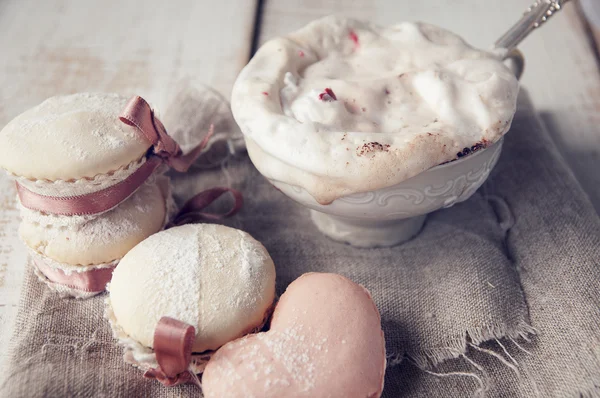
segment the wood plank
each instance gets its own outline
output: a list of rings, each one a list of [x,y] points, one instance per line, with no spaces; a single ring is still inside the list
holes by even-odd
[[[526,69],[522,80],[523,86],[529,91],[539,113],[562,153],[600,213],[600,175],[597,171],[600,163],[600,76],[591,43],[574,4],[567,4],[562,11],[555,16],[544,26],[530,36],[520,47],[526,58]],[[487,49],[512,24],[516,21],[530,4],[529,0],[482,1],[472,0],[432,0],[414,1],[358,0],[350,2],[343,0],[306,0],[299,2],[292,0],[266,2],[260,34],[260,42],[296,29],[317,18],[334,13],[369,20],[382,24],[391,24],[406,20],[417,20],[429,22],[454,31],[476,46]]]
[[[591,39],[596,49],[595,54],[600,66],[600,3],[597,3],[597,0],[581,0],[577,4],[582,16],[587,22],[588,29],[588,33],[591,37]]]
[[[248,0],[179,0],[170,2],[142,0],[124,2],[113,0],[93,3],[74,0],[13,0],[0,2],[0,46],[2,53],[0,60],[0,126],[4,125],[17,114],[53,95],[87,91],[113,91],[128,94],[136,93],[145,97],[160,109],[165,107],[176,83],[188,77],[212,86],[228,97],[235,77],[248,59],[253,31],[256,3]],[[0,348],[0,362],[4,357],[18,299],[26,258],[24,247],[18,240],[17,233],[19,219],[13,184],[4,173],[0,173]]]

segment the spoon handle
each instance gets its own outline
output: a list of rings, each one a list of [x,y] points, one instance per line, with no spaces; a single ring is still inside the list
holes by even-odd
[[[529,34],[536,28],[540,26],[550,18],[555,13],[562,9],[562,6],[570,0],[536,0],[534,4],[526,10],[521,19],[514,25],[502,36],[495,42],[494,47],[497,49],[505,49],[507,54],[513,49]]]

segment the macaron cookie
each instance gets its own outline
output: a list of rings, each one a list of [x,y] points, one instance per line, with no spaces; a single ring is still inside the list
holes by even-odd
[[[156,328],[164,316],[193,327],[195,332],[190,348],[193,353],[191,366],[194,373],[199,373],[203,366],[197,359],[230,341],[261,328],[269,316],[275,296],[275,268],[273,262],[264,246],[243,231],[215,224],[191,224],[168,229],[151,236],[130,250],[123,258],[114,272],[112,280],[108,288],[109,296],[106,301],[106,316],[119,343],[125,347],[125,360],[145,370],[155,369],[160,366],[154,355]]]
[[[112,262],[121,258],[135,245],[164,227],[167,216],[166,197],[169,193],[163,191],[157,183],[145,183],[129,198],[114,209],[97,216],[83,216],[59,217],[21,208],[22,221],[19,228],[20,239],[33,251],[56,262],[76,266],[87,266]]]
[[[225,397],[345,397],[368,398],[378,397],[382,394],[386,364],[385,344],[379,313],[368,291],[361,286],[340,275],[324,273],[309,273],[300,277],[289,285],[277,304],[270,323],[270,330],[238,339],[223,346],[213,355],[206,367],[202,379],[203,394],[206,398]]]
[[[176,209],[172,199],[168,179],[164,176],[155,176],[145,183],[130,197],[113,209],[98,215],[74,216],[56,216],[21,207],[22,222],[19,227],[19,236],[30,252],[38,277],[52,289],[62,295],[80,298],[88,298],[105,290],[106,283],[110,280],[112,272],[123,256],[134,246],[149,236],[163,229]],[[84,278],[83,282],[76,279]]]
[[[0,167],[16,178],[17,182],[27,189],[40,195],[58,197],[82,195],[101,190],[116,184],[129,176],[145,163],[147,150],[153,145],[139,133],[137,127],[126,124],[119,119],[119,115],[127,104],[129,98],[116,94],[92,93],[80,93],[71,95],[52,97],[19,115],[0,131]]]

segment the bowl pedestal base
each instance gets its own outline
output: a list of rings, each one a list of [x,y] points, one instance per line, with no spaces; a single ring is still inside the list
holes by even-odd
[[[337,241],[347,243],[359,247],[367,248],[393,246],[405,242],[418,234],[423,226],[426,216],[422,215],[404,219],[380,221],[365,220],[353,218],[349,218],[326,214],[311,209],[311,219],[320,231],[327,236]]]

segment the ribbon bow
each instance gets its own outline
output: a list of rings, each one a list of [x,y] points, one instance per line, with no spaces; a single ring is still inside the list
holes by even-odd
[[[155,117],[153,110],[147,102],[139,96],[134,96],[129,101],[119,118],[125,124],[136,127],[153,146],[153,153],[164,160],[168,165],[177,171],[182,172],[186,172],[205,147],[213,133],[213,126],[204,138],[201,143],[188,154],[183,155],[181,149],[175,140],[167,134],[165,127],[159,119]]]
[[[173,386],[189,382],[198,383],[198,379],[189,368],[191,357],[192,349],[195,337],[195,327],[175,319],[168,317],[162,317],[158,323],[154,335],[154,340],[153,344],[157,362],[159,366],[148,370],[144,373],[144,377],[149,378],[154,378],[166,386]]]

